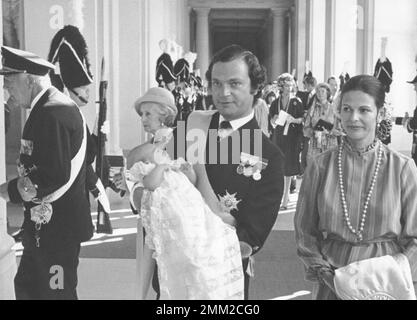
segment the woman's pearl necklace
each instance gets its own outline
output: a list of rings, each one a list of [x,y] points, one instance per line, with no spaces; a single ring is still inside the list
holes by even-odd
[[[342,159],[342,155],[344,144],[344,140],[341,141],[338,152],[338,169],[339,179],[340,191],[342,206],[344,217],[345,222],[348,228],[352,233],[356,235],[358,241],[363,241],[363,232],[366,219],[367,211],[368,207],[371,197],[376,181],[377,177],[382,161],[383,148],[380,145],[379,148],[376,166],[374,174],[372,178],[370,187],[368,192],[366,198],[362,212],[362,215],[359,230],[353,229],[348,212],[346,201],[345,191],[343,183]]]

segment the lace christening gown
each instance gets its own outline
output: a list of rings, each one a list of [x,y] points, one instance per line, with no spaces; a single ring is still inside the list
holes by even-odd
[[[142,197],[140,215],[146,232],[145,243],[154,251],[153,258],[157,261],[160,287],[161,299],[185,300],[194,299],[208,300],[213,299],[243,299],[244,280],[239,242],[234,228],[226,224],[216,215],[210,209],[197,189],[182,172],[174,169],[186,161],[182,159],[171,161],[171,169],[164,172],[164,179],[160,186],[153,191],[144,190]],[[129,171],[139,185],[144,177],[157,166],[152,163],[137,162]]]

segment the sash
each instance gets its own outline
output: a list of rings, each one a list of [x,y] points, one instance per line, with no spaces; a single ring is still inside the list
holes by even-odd
[[[51,194],[43,198],[42,201],[47,202],[55,202],[60,198],[67,192],[74,182],[80,171],[84,162],[86,154],[87,136],[85,119],[81,112],[80,113],[82,118],[83,126],[83,139],[80,148],[77,153],[71,161],[71,167],[70,178],[67,183],[57,190]]]
[[[41,224],[47,224],[50,220],[52,216],[53,212],[51,203],[55,202],[60,198],[67,192],[74,182],[80,171],[84,162],[86,154],[87,138],[86,122],[83,115],[79,109],[82,120],[83,126],[83,139],[80,147],[77,153],[71,161],[71,168],[70,177],[67,183],[54,192],[46,196],[41,199],[35,199],[31,201],[39,205],[31,208],[31,220],[36,223],[36,229],[40,231]]]
[[[195,111],[190,114],[187,120],[187,161],[193,164],[205,164],[206,156],[206,150],[207,136],[211,120],[213,115],[219,111],[215,110],[210,110],[206,111]],[[250,277],[254,277],[254,259],[251,255],[248,259],[248,264],[246,270],[244,270]],[[196,143],[195,138],[197,137],[198,146],[203,149],[198,149],[198,153],[197,156],[192,154],[195,148],[193,147]]]
[[[209,129],[210,124],[212,117],[218,110],[209,110],[207,111],[195,111],[190,114],[187,120],[186,140],[187,142],[186,156],[186,160],[192,164],[205,164],[206,156],[206,150],[207,136]],[[197,151],[197,154],[194,152]]]

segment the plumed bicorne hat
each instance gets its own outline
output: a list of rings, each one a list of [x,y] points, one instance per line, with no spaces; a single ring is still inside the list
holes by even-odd
[[[52,63],[58,66],[59,71],[51,75],[52,84],[62,91],[64,86],[70,89],[91,84],[93,81],[93,76],[90,67],[90,63],[88,57],[88,48],[85,40],[77,27],[71,25],[67,25],[57,32],[52,40],[50,50],[48,56],[48,60]]]
[[[195,84],[193,85],[199,88],[202,88],[203,86],[203,85],[201,77],[197,76],[193,73],[191,73],[190,76],[190,80],[192,84]]]

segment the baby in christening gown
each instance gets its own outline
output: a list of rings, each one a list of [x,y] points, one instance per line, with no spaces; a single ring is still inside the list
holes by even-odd
[[[171,160],[166,152],[156,144],[149,143],[141,151],[141,160],[137,162],[128,170],[127,179],[134,182],[136,187],[144,187],[141,202],[140,215],[146,232],[145,243],[153,252],[152,256],[157,262],[161,299],[198,299],[202,300],[219,299],[243,299],[244,280],[239,242],[234,227],[225,223],[220,217],[211,210],[200,192],[194,185],[196,179],[194,169],[183,159]]]

